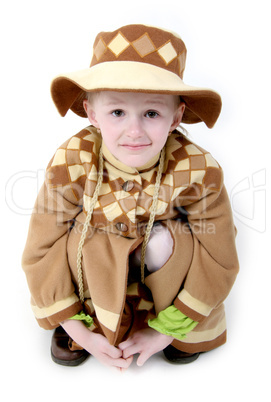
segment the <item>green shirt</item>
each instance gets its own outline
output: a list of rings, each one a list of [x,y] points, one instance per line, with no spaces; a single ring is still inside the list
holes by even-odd
[[[179,340],[186,338],[186,335],[194,329],[198,323],[186,316],[173,305],[160,312],[156,318],[148,320],[148,325],[155,330],[166,335],[171,336]],[[79,320],[83,322],[87,327],[91,327],[93,323],[93,318],[82,311],[69,319]]]

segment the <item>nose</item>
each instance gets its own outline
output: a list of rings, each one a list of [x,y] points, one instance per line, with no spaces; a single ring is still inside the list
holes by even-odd
[[[136,139],[137,138],[142,138],[140,137],[144,136],[144,130],[142,122],[140,118],[141,117],[135,116],[131,117],[130,116],[128,123],[127,122],[126,134],[128,137]]]

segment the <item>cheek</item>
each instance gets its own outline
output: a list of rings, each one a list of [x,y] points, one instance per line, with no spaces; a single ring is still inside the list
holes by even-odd
[[[112,131],[112,127],[101,126],[101,132],[103,140],[108,149],[111,150],[115,148],[117,144],[118,140],[117,132],[116,134],[114,131],[113,129]]]
[[[169,134],[169,129],[167,124],[164,125],[159,127],[159,129],[155,130],[152,134],[152,140],[155,145],[162,148],[166,142],[168,138]]]

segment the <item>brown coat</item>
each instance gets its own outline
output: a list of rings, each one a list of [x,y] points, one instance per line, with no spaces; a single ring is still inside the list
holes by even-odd
[[[112,344],[116,344],[127,335],[139,316],[144,321],[173,303],[181,311],[200,324],[182,342],[175,340],[173,345],[185,351],[200,351],[209,350],[225,342],[226,328],[223,302],[233,285],[238,269],[238,262],[235,244],[235,232],[229,200],[223,184],[223,175],[220,167],[210,154],[176,131],[168,139],[166,147],[166,161],[159,194],[159,200],[156,218],[169,228],[174,241],[173,255],[160,270],[146,277],[144,285],[131,277],[135,274],[129,268],[129,255],[142,241],[149,215],[157,169],[157,157],[139,171],[122,164],[112,156],[103,144],[104,164],[103,182],[90,224],[88,235],[83,248],[83,267],[86,308],[95,318],[94,330],[102,331]],[[49,164],[45,182],[38,196],[31,220],[28,237],[23,257],[23,264],[32,297],[31,303],[35,316],[42,327],[49,329],[56,327],[61,322],[83,309],[78,297],[76,255],[87,208],[97,181],[98,152],[101,145],[101,138],[93,127],[87,127],[60,147]],[[134,322],[127,321],[126,314],[133,304]]]

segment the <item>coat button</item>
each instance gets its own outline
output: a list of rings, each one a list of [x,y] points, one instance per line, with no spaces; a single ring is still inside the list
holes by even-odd
[[[119,222],[115,225],[117,229],[118,230],[122,232],[126,232],[128,231],[128,227],[125,223],[121,222]]]
[[[131,191],[134,187],[134,185],[133,181],[127,180],[129,181],[124,182],[124,184],[122,186],[123,190],[127,192]]]

